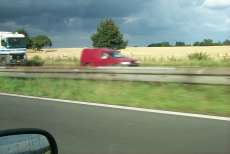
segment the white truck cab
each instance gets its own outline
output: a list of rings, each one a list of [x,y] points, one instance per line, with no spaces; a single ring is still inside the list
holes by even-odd
[[[22,34],[15,33],[9,32],[0,32],[0,65],[15,65],[17,64],[22,65],[26,63],[26,43],[25,36]]]

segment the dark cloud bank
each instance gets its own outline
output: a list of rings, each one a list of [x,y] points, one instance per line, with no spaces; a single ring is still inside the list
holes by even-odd
[[[104,18],[110,18],[114,19],[121,29],[124,34],[126,39],[128,39],[131,45],[138,45],[142,46],[152,42],[163,41],[171,41],[169,42],[182,41],[190,42],[206,38],[212,38],[216,40],[222,40],[230,37],[230,18],[228,14],[230,14],[230,7],[227,6],[222,9],[215,9],[215,7],[210,8],[206,7],[208,0],[195,0],[191,1],[185,0],[104,0],[48,0],[44,1],[24,0],[0,0],[0,31],[12,31],[19,27],[23,27],[29,31],[31,35],[42,34],[49,35],[54,41],[54,45],[58,47],[68,47],[91,46],[90,36],[94,31],[99,21]]]

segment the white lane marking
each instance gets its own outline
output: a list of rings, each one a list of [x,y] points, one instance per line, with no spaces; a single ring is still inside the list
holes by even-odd
[[[42,100],[53,101],[62,103],[77,104],[83,105],[100,107],[109,108],[126,110],[137,111],[153,113],[156,113],[168,115],[182,116],[189,117],[206,119],[217,120],[226,121],[230,121],[230,117],[225,117],[206,115],[201,114],[197,114],[178,112],[168,111],[160,110],[148,109],[133,107],[128,107],[116,105],[110,105],[106,104],[94,103],[85,102],[66,100],[58,99],[46,98],[42,97],[28,96],[15,94],[1,93],[0,91],[0,95],[4,96],[8,96],[25,98]]]

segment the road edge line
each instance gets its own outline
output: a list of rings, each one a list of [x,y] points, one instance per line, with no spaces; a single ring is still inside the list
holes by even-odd
[[[133,107],[123,106],[117,105],[113,105],[97,103],[93,103],[77,101],[67,100],[50,98],[42,97],[31,96],[15,94],[4,93],[0,92],[0,95],[4,96],[8,96],[25,98],[41,100],[45,100],[50,101],[62,103],[77,104],[81,105],[92,106],[108,108],[118,109],[134,111],[146,112],[151,113],[155,113],[169,115],[180,116],[196,118],[205,119],[216,120],[225,121],[229,121],[230,123],[230,117],[213,116],[211,115],[197,114],[181,112],[170,111],[162,110],[149,109]]]

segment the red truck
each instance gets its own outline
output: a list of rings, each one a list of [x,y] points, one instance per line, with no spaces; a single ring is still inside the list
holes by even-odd
[[[85,66],[91,66],[95,67],[102,66],[138,66],[139,64],[137,60],[129,58],[121,54],[120,51],[104,48],[94,48],[90,49],[84,49],[81,54],[80,64],[84,67]]]

